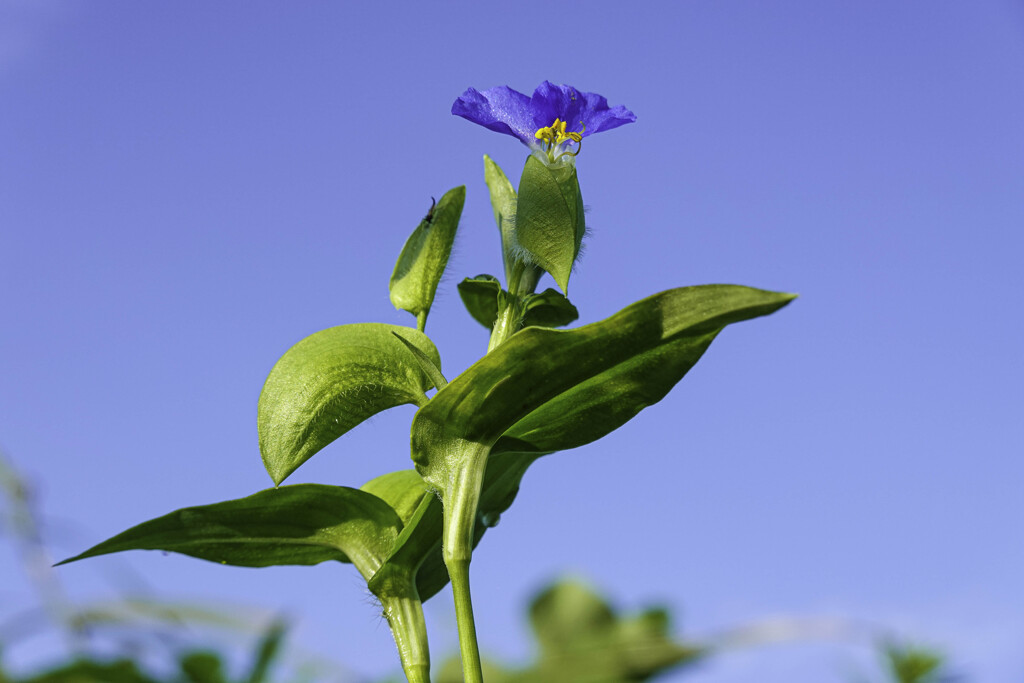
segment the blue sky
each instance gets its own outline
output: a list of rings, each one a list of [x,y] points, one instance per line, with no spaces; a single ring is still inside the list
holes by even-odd
[[[515,179],[526,155],[519,143],[449,115],[451,103],[466,88],[507,84],[526,93],[546,79],[601,93],[636,112],[637,123],[589,139],[577,163],[592,235],[569,290],[585,324],[652,293],[681,285],[724,281],[801,293],[799,301],[773,316],[728,329],[671,395],[601,443],[541,460],[528,474],[517,502],[474,556],[474,595],[484,649],[511,661],[530,654],[522,605],[529,594],[565,571],[586,578],[625,608],[663,601],[677,613],[679,634],[702,636],[775,615],[845,617],[948,649],[973,681],[1024,679],[1024,495],[1024,379],[1021,270],[1024,212],[1024,6],[1011,0],[860,2],[443,3],[106,2],[2,0],[0,24],[0,444],[38,485],[54,527],[54,554],[67,556],[136,523],[185,506],[239,497],[270,486],[257,450],[254,408],[265,375],[289,345],[322,328],[361,321],[411,323],[388,303],[387,282],[402,243],[436,196],[465,183],[467,199],[454,258],[427,327],[451,378],[486,350],[486,333],[463,312],[454,286],[462,277],[500,270],[500,254],[480,159],[487,152]],[[233,569],[157,553],[135,553],[62,568],[60,576],[81,600],[122,595],[108,579],[132,568],[164,597],[254,604],[295,614],[303,647],[346,663],[361,681],[397,670],[392,644],[352,567]],[[381,472],[408,467],[408,406],[364,423],[301,468],[289,481],[358,485]],[[684,679],[702,683],[840,681],[865,652],[856,646],[783,645],[720,658]],[[427,604],[435,657],[456,647],[448,592]],[[0,558],[4,610],[25,607],[32,600],[14,560]],[[44,647],[27,645],[5,657],[25,664]]]

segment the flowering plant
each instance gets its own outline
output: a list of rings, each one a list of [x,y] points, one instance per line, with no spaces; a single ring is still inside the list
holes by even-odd
[[[469,314],[492,332],[486,355],[449,382],[442,373],[441,354],[425,332],[427,317],[449,258],[464,204],[465,186],[447,191],[420,222],[402,248],[390,281],[391,303],[415,316],[416,328],[378,323],[344,325],[320,331],[298,342],[274,365],[258,400],[259,451],[275,487],[241,499],[183,509],[128,529],[67,561],[133,549],[160,549],[236,566],[306,565],[332,560],[354,564],[382,605],[410,683],[430,681],[430,662],[421,603],[452,582],[465,681],[483,681],[470,595],[469,568],[474,548],[514,500],[525,471],[537,458],[598,440],[662,398],[693,366],[726,325],[775,312],[794,296],[728,284],[681,287],[650,296],[597,323],[560,331],[579,316],[567,295],[569,278],[587,226],[575,164],[584,137],[635,121],[635,115],[623,106],[609,107],[605,97],[544,81],[530,97],[504,86],[480,92],[470,88],[455,101],[451,112],[497,132],[512,135],[531,148],[517,189],[491,159],[485,156],[485,179],[501,237],[505,282],[488,274],[466,279],[457,286]],[[386,473],[356,488],[315,484],[279,486],[297,468],[351,428],[382,410],[409,403],[419,406],[411,426],[412,469]],[[545,271],[562,290],[535,291]]]

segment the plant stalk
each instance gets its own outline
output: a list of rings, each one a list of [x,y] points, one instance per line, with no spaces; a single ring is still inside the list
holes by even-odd
[[[497,318],[493,327],[488,347],[488,354],[514,334],[521,327],[524,311],[524,296],[533,293],[538,275],[534,266],[528,266],[522,261],[517,260],[513,266],[511,276],[508,283],[508,293],[499,298],[499,309]]]
[[[470,592],[469,567],[473,551],[473,544],[480,493],[486,469],[489,445],[464,441],[453,447],[461,452],[461,465],[446,484],[443,496],[444,510],[444,530],[442,542],[442,554],[452,585],[465,683],[482,683],[483,679]]]
[[[401,661],[408,683],[430,683],[430,661],[424,620],[421,603],[418,596],[407,598],[383,598],[384,614],[388,621],[395,639]]]
[[[464,679],[465,683],[483,683],[483,674],[476,634],[475,622],[470,592],[469,573],[470,559],[448,561],[447,566],[453,591]]]

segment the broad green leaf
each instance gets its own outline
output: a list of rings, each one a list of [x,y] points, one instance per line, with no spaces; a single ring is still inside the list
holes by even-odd
[[[503,450],[549,451],[580,446],[608,433],[647,406],[661,399],[698,359],[717,333],[726,325],[772,313],[794,299],[794,295],[731,285],[709,285],[668,290],[631,305],[608,319],[568,331],[527,327],[469,368],[417,412],[412,429],[413,458],[422,469],[433,470],[438,453],[430,439],[445,437],[492,445],[508,430],[511,442]],[[538,425],[533,413],[549,407],[561,409],[564,418],[556,421],[554,411],[541,413],[550,426]]]
[[[416,413],[412,429],[412,457],[424,479],[440,491],[445,504],[446,524],[454,537],[453,524],[466,525],[485,496],[495,507],[510,504],[522,475],[533,456],[583,445],[603,436],[625,423],[642,409],[658,401],[688,372],[724,325],[772,313],[794,299],[793,295],[730,285],[711,285],[670,290],[633,304],[608,319],[576,329],[561,331],[534,327],[524,329],[465,371]],[[520,458],[509,458],[500,479],[485,479],[489,453],[526,453]],[[462,521],[455,522],[447,517],[453,494],[461,496]],[[465,481],[478,488],[467,493]]]
[[[142,549],[170,551],[225,564],[240,566],[308,565],[330,560],[353,563],[371,587],[380,572],[389,579],[383,591],[376,591],[395,639],[408,681],[428,681],[429,657],[421,603],[415,588],[415,571],[403,573],[397,565],[383,569],[403,529],[403,521],[388,502],[366,491],[344,487],[305,484],[266,490],[246,498],[179,510],[128,530],[60,564],[114,552]],[[421,483],[401,474],[396,478],[377,480],[368,487],[394,498],[406,514],[414,504],[409,495],[430,496]],[[262,679],[277,644],[272,634],[263,646],[250,680]],[[199,661],[187,672],[196,682],[213,683],[215,671],[204,665],[209,662]],[[415,491],[404,491],[397,480],[414,485]]]
[[[400,518],[386,502],[371,494],[352,488],[314,484],[301,484],[265,490],[244,498],[208,505],[184,508],[133,527],[60,564],[111,553],[133,550],[159,550],[179,553],[223,564],[252,567],[283,565],[311,565],[330,560],[353,563],[366,578],[372,576],[390,550],[402,527]]]
[[[279,484],[303,463],[331,442],[369,417],[386,409],[408,403],[420,405],[427,403],[425,392],[434,386],[416,358],[396,335],[418,348],[440,369],[440,357],[432,342],[420,332],[409,328],[377,323],[364,323],[335,327],[313,334],[292,347],[274,366],[259,397],[258,420],[260,448],[264,464],[275,484]]]
[[[390,298],[396,309],[405,310],[417,316],[418,328],[422,331],[439,283],[449,259],[465,199],[465,186],[460,186],[448,191],[420,223],[406,242],[399,257],[390,281]]]
[[[506,281],[510,280],[512,276],[513,255],[516,243],[515,234],[515,219],[517,198],[516,193],[507,177],[502,170],[488,155],[484,155],[485,181],[488,187],[495,220],[501,235],[502,247]]]
[[[491,452],[503,451],[545,453],[578,447],[599,439],[627,422],[644,408],[661,400],[668,392],[697,362],[718,334],[718,330],[682,337],[646,350],[594,376],[587,378],[541,405],[509,428],[495,445]]]
[[[562,327],[571,323],[579,317],[578,310],[564,295],[553,289],[549,288],[540,293],[528,295],[525,300],[525,313],[523,321],[523,326],[554,327]]]
[[[457,288],[460,296],[467,310],[474,319],[490,331],[493,327],[498,314],[500,296],[502,292],[502,288],[498,280],[494,276],[483,274],[472,278],[467,278],[458,284]]]
[[[562,291],[566,292],[572,267],[578,255],[585,231],[584,210],[575,166],[571,164],[549,166],[532,155],[526,161],[519,187],[516,217],[516,236],[518,244],[545,270],[551,274]]]

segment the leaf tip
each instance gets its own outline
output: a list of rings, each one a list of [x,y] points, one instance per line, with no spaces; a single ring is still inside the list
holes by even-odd
[[[568,283],[569,279],[570,271],[564,273],[564,277],[551,273],[556,283],[562,291],[562,294],[568,299]]]
[[[265,463],[266,469],[273,483],[275,488],[278,488],[281,484],[294,470],[294,468],[290,469],[286,469],[272,468],[269,463]]]

